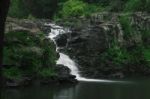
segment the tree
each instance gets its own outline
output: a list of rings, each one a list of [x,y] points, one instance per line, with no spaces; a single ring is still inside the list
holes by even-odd
[[[40,18],[51,18],[56,11],[58,7],[57,8],[58,2],[58,0],[23,0],[23,1],[25,5],[33,16]]]
[[[0,0],[0,73],[1,73],[2,68],[2,64],[3,52],[3,47],[4,33],[4,28],[7,14],[9,6],[10,0]],[[1,77],[3,76],[0,75],[0,82],[2,83],[2,78]],[[2,84],[0,84],[0,88],[1,86]]]

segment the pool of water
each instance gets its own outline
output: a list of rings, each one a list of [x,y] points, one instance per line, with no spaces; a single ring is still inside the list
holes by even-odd
[[[28,87],[15,89],[6,89],[2,90],[1,99],[150,99],[150,81],[146,81],[148,80],[144,81],[141,81],[143,82],[138,81],[130,83],[126,82],[127,83],[114,83],[96,82],[79,82],[78,84],[74,85],[41,85],[43,86],[36,85]]]

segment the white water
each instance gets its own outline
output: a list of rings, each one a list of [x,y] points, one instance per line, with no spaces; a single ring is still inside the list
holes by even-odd
[[[54,40],[52,41],[56,44],[56,48],[59,53],[60,57],[57,61],[57,64],[61,64],[68,67],[71,71],[71,74],[76,76],[76,79],[79,81],[95,82],[119,82],[117,81],[107,80],[95,79],[91,79],[82,77],[79,73],[78,67],[77,67],[75,62],[67,55],[59,52],[58,50],[59,48],[58,49],[57,45],[55,41],[55,37],[56,37],[60,34],[61,34],[65,33],[70,32],[70,31],[66,29],[67,30],[63,29],[63,27],[58,26],[54,24],[45,24],[45,25],[50,27],[51,28],[51,32],[50,32],[48,37],[52,40]]]

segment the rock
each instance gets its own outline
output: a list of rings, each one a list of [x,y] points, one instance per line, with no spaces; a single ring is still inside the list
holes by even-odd
[[[69,41],[69,44],[74,44],[81,43],[87,40],[85,39],[80,37],[76,37],[70,40],[72,41]]]
[[[55,69],[58,73],[60,75],[70,75],[70,71],[71,72],[69,68],[60,64],[58,64]]]
[[[55,38],[55,40],[57,44],[58,47],[65,47],[67,44],[67,37],[68,39],[67,34],[61,34]]]
[[[59,83],[58,80],[58,76],[51,76],[53,77],[46,78],[42,78],[40,79],[40,83],[45,85],[46,84],[47,84]]]
[[[135,68],[133,68],[128,71],[134,71],[133,75],[135,72],[141,74],[139,75],[144,75],[144,73],[139,73],[139,71],[135,69],[139,67],[139,63],[133,63],[133,64],[126,61],[123,61],[122,63],[118,63],[122,65],[122,66],[118,65],[114,60],[115,55],[108,55],[111,54],[107,52],[108,50],[114,48],[115,44],[120,48],[128,49],[126,50],[131,51],[131,49],[136,49],[137,45],[139,45],[142,43],[149,45],[150,44],[149,39],[150,37],[143,38],[143,34],[141,30],[145,29],[149,30],[150,25],[149,14],[141,13],[128,14],[130,23],[131,26],[134,27],[134,33],[132,33],[126,37],[125,32],[119,20],[119,17],[125,16],[127,15],[122,14],[112,13],[106,12],[108,13],[101,13],[100,16],[100,20],[98,17],[95,21],[95,19],[93,16],[92,20],[87,18],[83,20],[81,19],[78,20],[76,19],[71,20],[70,23],[72,31],[70,35],[66,38],[64,39],[68,39],[67,46],[62,48],[61,52],[64,52],[70,55],[70,57],[75,56],[74,58],[79,66],[80,71],[82,71],[81,74],[86,77],[95,78],[122,78],[126,77],[129,72],[126,70],[130,64],[134,65]],[[146,66],[143,66],[145,67],[140,69],[140,71],[145,71],[146,73],[149,69],[145,70]],[[140,67],[142,67],[143,64],[146,65],[146,63],[142,63]],[[113,54],[113,51],[110,53]]]
[[[71,72],[69,68],[60,64],[58,64],[55,69],[55,70],[57,74],[57,75],[47,78],[44,78],[40,79],[41,84],[48,84],[55,83],[59,84],[66,83],[77,83],[77,80],[75,78],[77,77],[75,75],[71,75],[70,72]]]
[[[60,83],[67,83],[65,82],[76,83],[77,81],[75,78],[77,77],[74,75],[70,75],[70,71],[71,72],[69,68],[60,64],[58,66],[57,64],[56,70],[58,74],[58,79]]]
[[[6,86],[9,87],[16,87],[14,88],[18,87],[31,85],[32,79],[28,77],[23,77],[19,79],[7,79],[6,82]]]
[[[41,32],[41,30],[36,23],[36,22],[29,20],[26,19],[22,20],[17,19],[8,17],[6,23],[5,31],[6,29],[5,33],[6,31],[6,33],[12,31],[22,31],[29,32],[34,34],[40,32]]]
[[[112,73],[111,78],[124,78],[124,74],[120,72],[117,73],[113,74]]]

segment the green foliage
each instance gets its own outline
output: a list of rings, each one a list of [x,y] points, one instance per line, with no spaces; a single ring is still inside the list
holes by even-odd
[[[143,50],[143,54],[145,59],[149,64],[150,66],[150,48],[145,49]]]
[[[82,0],[82,1],[95,4],[99,3],[103,5],[108,5],[109,4],[111,0]]]
[[[53,15],[56,11],[58,6],[56,5],[58,5],[58,1],[56,0],[23,0],[24,3],[28,10],[29,10],[30,14],[38,18],[52,18]]]
[[[121,48],[115,44],[113,44],[113,46],[100,55],[101,59],[100,57],[101,62],[104,62],[105,64],[105,61],[109,61],[108,60],[112,62],[114,65],[115,66],[123,67],[125,63],[131,62],[131,57],[132,57],[129,53],[125,48]]]
[[[145,9],[142,9],[150,13],[150,0],[146,0],[145,7]]]
[[[129,0],[126,4],[125,9],[123,10],[128,11],[134,11],[139,8],[140,4],[141,4],[141,0]]]
[[[113,57],[112,58],[112,59],[114,63],[121,64],[127,62],[128,62],[132,59],[130,59],[131,57],[129,53],[124,49],[122,48],[117,47],[119,46],[114,46],[108,50],[108,54]]]
[[[28,17],[29,20],[33,20],[36,19],[33,15],[29,14]]]
[[[150,2],[149,0],[128,0],[128,1],[125,5],[124,11],[127,12],[140,11],[150,11],[150,6],[149,8]]]
[[[8,15],[12,17],[23,18],[27,18],[28,14],[29,14],[28,10],[25,6],[22,0],[11,0],[11,3]]]
[[[42,34],[44,33],[37,33],[36,35],[28,32],[8,32],[10,33],[6,33],[5,38],[5,45],[3,55],[4,55],[3,64],[6,65],[12,66],[13,64],[14,68],[12,69],[10,69],[9,72],[13,72],[12,70],[16,69],[14,70],[21,70],[26,74],[31,74],[35,75],[38,73],[40,69],[45,67],[46,68],[52,69],[55,66],[56,62],[56,54],[54,45],[49,40],[44,37],[46,36]],[[8,76],[12,76],[11,75],[14,77],[16,76],[16,77],[20,74],[17,72],[15,72],[19,74],[18,75],[13,75],[12,73],[8,73]],[[7,71],[6,70],[6,75],[3,76],[7,76]]]
[[[145,29],[141,31],[143,41],[145,46],[149,46],[149,42],[150,34],[150,29]]]
[[[41,69],[38,73],[39,76],[43,78],[47,78],[55,76],[56,74],[54,70],[55,69],[49,68],[43,68],[45,69]]]
[[[60,9],[60,10],[56,16],[57,17],[63,18],[74,17],[86,16],[96,12],[98,12],[102,10],[102,7],[99,5],[93,4],[89,4],[79,0],[70,0],[66,1],[63,5],[62,9]]]
[[[67,17],[70,16],[71,17],[76,16],[80,16],[84,15],[84,12],[86,8],[86,4],[84,2],[77,0],[68,0],[68,1],[64,3],[63,8],[61,14],[62,12],[63,17]]]
[[[100,12],[105,9],[105,11],[112,11],[117,12],[121,11],[128,12],[141,11],[145,11],[149,12],[150,10],[150,0],[113,0],[115,1],[109,0],[58,0],[60,1],[54,0],[12,0],[11,3],[9,14],[9,16],[13,17],[24,18],[31,18],[31,19],[36,17],[37,18],[54,18],[52,17],[60,18],[84,16],[89,15],[96,12]]]
[[[37,18],[51,18],[56,11],[57,9],[57,0],[11,0],[11,4],[10,8],[9,13],[8,15],[12,17],[23,18],[28,18],[28,16],[31,17],[29,16],[33,16]]]
[[[50,44],[52,43],[46,43],[49,41],[44,41],[43,52],[43,59],[42,57],[43,62],[43,66],[48,67],[50,64],[52,68],[54,65],[55,67],[56,61],[56,55],[54,45]],[[45,61],[46,60],[48,61]]]
[[[130,22],[129,17],[130,16],[121,16],[119,19],[121,25],[124,32],[124,37],[128,38],[134,30],[133,29]]]
[[[10,68],[3,69],[3,76],[7,78],[8,79],[19,79],[22,75],[21,70],[17,69],[19,68],[14,67],[10,67]]]

